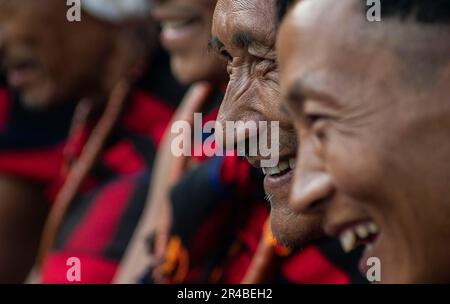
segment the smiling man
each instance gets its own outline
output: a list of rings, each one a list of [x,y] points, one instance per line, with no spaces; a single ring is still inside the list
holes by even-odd
[[[279,52],[282,94],[287,108],[294,121],[301,142],[291,203],[296,210],[305,214],[321,214],[325,211],[325,228],[328,234],[339,237],[348,251],[360,244],[368,244],[360,266],[364,270],[368,257],[377,257],[381,262],[381,280],[387,283],[450,282],[450,248],[447,243],[450,237],[449,164],[450,105],[448,101],[450,94],[450,1],[382,1],[382,22],[372,23],[366,20],[366,6],[359,0],[304,0],[295,7],[282,25],[277,45]]]
[[[218,115],[218,122],[225,127],[227,121],[258,122],[262,121],[279,122],[279,163],[274,167],[261,168],[265,174],[264,187],[270,201],[270,224],[275,237],[281,242],[294,248],[303,247],[304,251],[296,254],[297,261],[309,261],[311,273],[318,276],[318,281],[327,282],[327,276],[331,277],[333,267],[328,261],[335,261],[338,268],[344,268],[350,272],[356,264],[354,257],[345,258],[338,244],[325,238],[321,226],[322,216],[314,214],[302,214],[294,212],[288,203],[298,142],[290,118],[280,111],[279,74],[275,45],[277,25],[276,18],[276,7],[282,13],[292,1],[269,1],[243,0],[239,1],[219,0],[216,7],[213,22],[211,44],[213,48],[227,63],[227,68],[230,78],[225,96]],[[247,136],[246,141],[251,142],[249,132],[243,128],[235,128],[236,138]],[[254,167],[261,167],[262,160],[268,158],[248,156],[248,160]],[[328,264],[328,271],[322,272],[320,260]],[[297,272],[302,272],[304,266],[299,266]],[[271,142],[270,137],[266,142]]]
[[[292,211],[287,203],[289,195],[289,191],[295,165],[295,158],[297,146],[297,140],[293,127],[287,117],[280,112],[278,77],[278,69],[275,50],[276,27],[275,22],[275,1],[265,1],[257,6],[255,1],[224,1],[218,1],[213,23],[211,44],[220,56],[228,62],[228,71],[230,79],[226,93],[219,112],[218,121],[225,127],[227,121],[259,122],[264,121],[279,121],[279,163],[273,168],[261,168],[266,174],[264,185],[271,202],[271,223],[275,236],[286,244],[298,244],[302,245],[320,233],[320,218],[316,216],[308,216],[298,215]],[[248,157],[248,162],[259,168],[262,157]],[[237,128],[236,133],[241,134],[247,131],[242,128]],[[302,224],[298,225],[299,220]]]

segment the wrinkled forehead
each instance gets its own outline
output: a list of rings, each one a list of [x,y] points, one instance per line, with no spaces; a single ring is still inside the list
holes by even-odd
[[[238,33],[249,33],[261,43],[274,44],[275,42],[275,0],[219,0],[214,14],[212,34],[220,39],[224,44],[232,43],[231,37]]]

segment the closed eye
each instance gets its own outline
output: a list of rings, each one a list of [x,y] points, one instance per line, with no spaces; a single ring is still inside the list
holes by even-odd
[[[306,116],[308,120],[311,124],[316,122],[327,117],[324,116],[319,114],[306,114]]]
[[[322,114],[316,113],[304,113],[303,117],[304,117],[306,125],[310,126],[308,127],[313,127],[320,123],[324,122],[331,117]]]
[[[231,62],[233,59],[233,58],[225,48],[220,48],[219,50],[219,54],[221,58],[227,62]]]

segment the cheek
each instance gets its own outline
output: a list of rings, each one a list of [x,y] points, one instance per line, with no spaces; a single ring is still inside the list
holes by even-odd
[[[383,159],[385,157],[374,148],[375,142],[369,142],[357,136],[348,136],[331,130],[327,135],[327,139],[322,145],[324,164],[325,170],[331,175],[338,190],[358,200],[364,201],[369,200],[377,200],[384,196],[383,189],[386,165]]]
[[[255,93],[256,103],[259,109],[260,110],[266,113],[265,117],[267,117],[269,121],[279,121],[283,119],[288,119],[282,115],[281,116],[280,109],[280,96],[279,91],[273,88],[264,81],[261,81],[257,83],[255,81]]]

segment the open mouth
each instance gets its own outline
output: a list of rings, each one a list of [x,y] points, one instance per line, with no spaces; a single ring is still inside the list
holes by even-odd
[[[271,167],[261,167],[262,171],[265,176],[274,177],[279,177],[283,175],[288,173],[294,169],[295,169],[295,162],[296,162],[295,158],[290,158],[287,160],[281,160],[278,164],[277,166]]]
[[[377,224],[371,220],[367,222],[361,223],[354,225],[350,226],[341,232],[339,236],[340,242],[342,247],[345,252],[350,252],[360,246],[364,246],[371,247],[377,238],[379,233],[379,229]]]
[[[288,194],[293,176],[296,163],[295,157],[284,157],[286,158],[281,158],[277,165],[272,167],[261,167],[262,172],[265,176],[264,181],[264,188],[267,193],[278,198],[277,200],[271,200],[272,205],[276,203],[276,201],[283,202],[287,201],[287,197],[283,197]]]
[[[255,157],[246,156],[246,158],[252,166],[256,168],[260,168],[265,176],[269,178],[275,178],[280,177],[287,174],[291,172],[295,169],[296,163],[296,159],[294,156],[290,156],[280,157],[279,161],[278,161],[277,165],[270,167],[266,167],[262,165],[262,159]]]
[[[345,229],[339,234],[339,239],[342,247],[344,251],[348,253],[358,248],[362,247],[364,248],[363,253],[359,261],[359,269],[361,274],[365,275],[369,269],[368,262],[371,257],[379,258],[379,249],[376,248],[379,247],[380,231],[379,226],[375,222],[371,221],[360,222],[360,223],[349,226]]]

